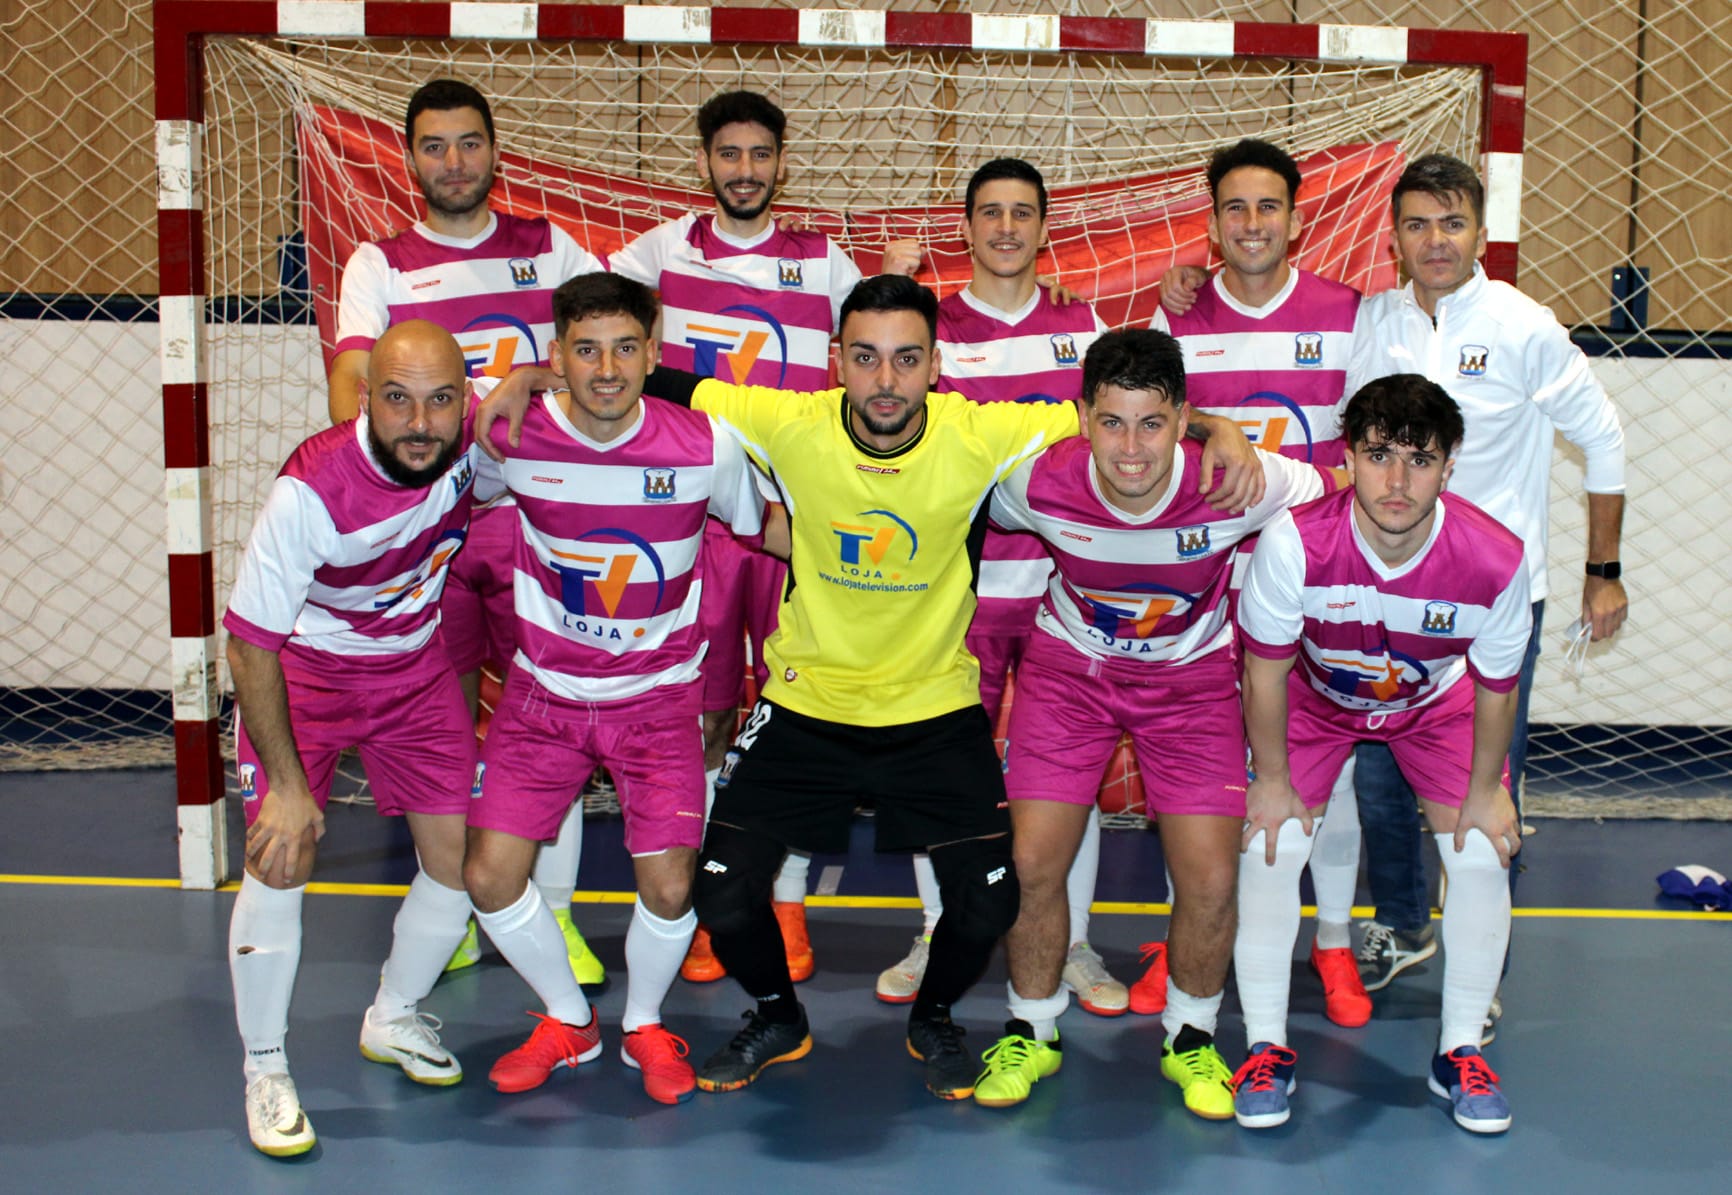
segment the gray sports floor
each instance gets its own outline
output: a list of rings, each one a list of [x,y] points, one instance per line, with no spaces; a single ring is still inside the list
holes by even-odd
[[[289,1046],[294,1073],[321,1145],[302,1160],[270,1161],[249,1148],[224,951],[232,893],[186,893],[159,884],[173,873],[172,792],[163,773],[0,777],[10,831],[0,854],[0,1012],[6,1079],[0,1094],[0,1188],[9,1191],[438,1191],[442,1190],[949,1191],[1120,1190],[1331,1192],[1519,1191],[1620,1192],[1722,1187],[1732,1163],[1726,1096],[1732,1057],[1732,918],[1688,913],[1654,895],[1655,872],[1692,861],[1732,871],[1732,825],[1542,821],[1530,846],[1502,1033],[1487,1053],[1513,1102],[1515,1126],[1506,1137],[1477,1138],[1458,1130],[1423,1081],[1434,1037],[1441,966],[1428,963],[1381,994],[1370,1026],[1346,1031],[1324,1021],[1316,981],[1296,962],[1293,1031],[1302,1066],[1292,1122],[1261,1134],[1191,1118],[1158,1072],[1160,1032],[1155,1018],[1095,1018],[1075,1008],[1062,1020],[1066,1065],[1019,1108],[997,1111],[932,1099],[902,1041],[903,1013],[871,997],[876,971],[903,954],[917,922],[906,863],[871,854],[865,825],[847,857],[821,857],[814,867],[841,895],[810,912],[819,973],[801,989],[817,1042],[809,1059],[771,1069],[750,1089],[667,1108],[648,1101],[609,1031],[604,1056],[532,1093],[503,1097],[485,1082],[486,1067],[527,1032],[531,993],[491,952],[479,967],[444,979],[426,1004],[471,1073],[457,1089],[425,1089],[359,1057],[355,1036],[387,945],[396,896],[364,894],[365,885],[405,883],[412,863],[399,828],[360,808],[333,808],[320,876],[338,890],[311,894]],[[1135,978],[1137,945],[1164,932],[1164,917],[1126,908],[1162,899],[1157,836],[1126,831],[1107,835],[1093,939],[1120,978]],[[577,918],[610,968],[620,965],[627,914],[617,822],[591,825]],[[749,1001],[728,980],[705,988],[676,984],[666,1018],[701,1057],[727,1038]],[[992,1044],[1004,1015],[1002,962],[957,1009],[977,1049]],[[605,1027],[618,1022],[624,976],[613,974],[597,1000]],[[1220,1036],[1230,1062],[1244,1050],[1231,994]]]

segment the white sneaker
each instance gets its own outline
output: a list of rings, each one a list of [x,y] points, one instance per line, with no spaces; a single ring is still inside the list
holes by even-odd
[[[1129,1004],[1128,988],[1108,973],[1100,956],[1088,943],[1076,943],[1068,952],[1062,974],[1063,985],[1076,995],[1080,1006],[1086,1011],[1101,1016],[1119,1016],[1127,1011]]]
[[[316,1143],[314,1131],[301,1107],[293,1080],[284,1072],[273,1072],[259,1077],[248,1085],[245,1098],[249,1133],[253,1145],[264,1154],[275,1157],[295,1156],[311,1150]]]
[[[876,984],[876,996],[880,1001],[896,1004],[912,1002],[918,993],[928,964],[930,944],[928,936],[917,935],[911,950],[905,958],[882,972]]]
[[[442,1046],[437,1030],[443,1026],[440,1020],[430,1014],[417,1012],[403,1018],[380,1022],[373,1017],[373,1009],[369,1008],[364,1016],[360,1039],[360,1052],[370,1061],[399,1066],[410,1079],[421,1084],[436,1086],[456,1085],[462,1079],[462,1069],[457,1059]]]

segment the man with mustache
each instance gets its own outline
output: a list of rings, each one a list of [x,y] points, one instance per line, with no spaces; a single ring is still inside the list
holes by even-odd
[[[404,125],[408,161],[427,203],[425,220],[390,238],[360,245],[343,269],[329,401],[333,423],[356,416],[356,380],[364,374],[374,342],[388,327],[409,318],[429,319],[458,338],[470,376],[500,378],[516,365],[545,363],[554,333],[550,295],[566,279],[603,268],[600,262],[545,218],[526,218],[492,210],[489,204],[498,158],[491,107],[478,90],[460,81],[440,79],[420,87],[409,100]],[[454,563],[444,601],[442,635],[473,715],[477,708],[481,665],[504,665],[513,657],[512,558],[518,516],[508,493],[476,509],[465,549]],[[604,968],[570,920],[581,846],[581,806],[578,802],[536,860],[536,884],[559,920],[575,976],[583,983],[602,983]],[[481,951],[472,926],[450,963],[453,970],[476,963]]]

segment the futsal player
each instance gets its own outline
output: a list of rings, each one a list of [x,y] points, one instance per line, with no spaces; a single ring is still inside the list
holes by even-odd
[[[977,168],[966,186],[963,234],[973,259],[970,284],[939,302],[937,345],[941,362],[938,392],[957,392],[976,402],[1075,400],[1079,394],[1083,355],[1106,328],[1089,304],[1080,300],[1056,301],[1050,288],[1037,284],[1037,259],[1046,241],[1047,190],[1039,170],[1023,160],[1000,157]],[[1006,533],[989,525],[982,553],[975,611],[965,642],[981,666],[981,700],[992,726],[997,727],[1007,679],[1026,647],[1052,564],[1046,550],[1032,535]],[[1100,833],[1098,809],[1093,809],[1068,877],[1069,946],[1063,966],[1064,984],[1086,1011],[1105,1016],[1122,1015],[1129,1001],[1125,986],[1111,975],[1089,941],[1089,916],[1099,861]],[[925,921],[908,956],[879,975],[877,997],[892,1004],[912,1001],[924,974],[931,933],[943,909],[930,859],[916,853],[913,863]]]
[[[985,1106],[1007,1106],[1024,1100],[1037,1080],[1058,1071],[1062,1056],[1056,1019],[1069,999],[1059,984],[1066,940],[1064,876],[1085,831],[1102,768],[1126,732],[1144,761],[1144,790],[1159,826],[1173,881],[1170,969],[1164,1003],[1163,1074],[1181,1087],[1187,1109],[1209,1119],[1232,1117],[1231,1072],[1213,1042],[1233,940],[1239,838],[1245,810],[1245,752],[1228,592],[1237,546],[1285,509],[1321,496],[1330,482],[1312,466],[1272,453],[1255,454],[1267,484],[1262,499],[1238,515],[1213,509],[1197,490],[1202,448],[1185,438],[1189,409],[1182,351],[1172,336],[1151,329],[1108,332],[1090,347],[1082,369],[1082,437],[1065,440],[1015,469],[992,494],[992,519],[1005,529],[1036,534],[1057,563],[1019,669],[1005,764],[1022,909],[1007,938],[1010,1020],[973,1094]]]
[[[1299,461],[1338,466],[1346,454],[1339,427],[1346,373],[1356,341],[1361,297],[1355,289],[1293,266],[1288,255],[1302,228],[1296,201],[1302,175],[1290,154],[1265,140],[1243,139],[1214,153],[1205,170],[1212,198],[1208,232],[1223,261],[1213,278],[1194,268],[1175,269],[1162,280],[1163,301],[1150,326],[1176,335],[1184,350],[1187,385],[1194,409],[1236,420],[1259,447]],[[1330,817],[1318,826],[1310,867],[1317,900],[1317,929],[1308,960],[1324,986],[1326,1015],[1337,1024],[1355,1028],[1368,1022],[1373,1007],[1360,979],[1352,949],[1350,921],[1357,880],[1361,836],[1354,799],[1354,771],[1351,758],[1335,785]],[[1166,957],[1163,943],[1145,945],[1151,966],[1129,993],[1133,1012],[1159,1013],[1166,994]],[[1234,575],[1241,578],[1253,543],[1241,544]]]
[[[566,279],[603,268],[600,262],[544,217],[526,218],[492,210],[489,201],[499,157],[490,105],[481,93],[466,83],[441,78],[418,88],[407,105],[404,126],[408,162],[427,203],[424,219],[393,237],[360,245],[343,268],[336,345],[329,383],[332,422],[355,417],[357,379],[363,376],[375,341],[388,327],[410,317],[430,320],[458,337],[471,376],[499,378],[516,365],[545,362],[553,333],[551,294]],[[513,657],[512,561],[518,521],[508,494],[475,509],[465,550],[454,562],[442,606],[442,638],[461,679],[472,716],[478,707],[480,670],[488,662],[503,666]],[[557,835],[541,849],[535,868],[536,884],[560,923],[574,974],[583,983],[600,984],[606,976],[602,965],[572,922],[571,907],[581,852],[582,808],[575,805]],[[456,970],[476,963],[481,953],[472,922],[448,969]]]
[[[821,231],[785,229],[776,222],[773,205],[788,170],[785,114],[772,100],[754,92],[739,90],[717,94],[697,110],[697,170],[716,198],[713,212],[687,214],[643,234],[610,256],[609,269],[658,290],[662,304],[662,355],[669,366],[729,382],[802,390],[820,390],[830,385],[830,345],[840,305],[862,275],[842,249]],[[703,668],[707,783],[712,786],[745,698],[745,646],[749,634],[760,688],[764,681],[763,643],[773,628],[787,574],[784,562],[740,546],[718,521],[706,532],[707,576],[702,614],[710,646]],[[798,982],[809,978],[815,965],[804,913],[809,857],[796,851],[778,874],[774,907],[786,943],[790,970]],[[713,982],[725,974],[701,926],[681,973],[693,982]],[[899,241],[885,247],[883,272],[912,273],[920,258],[917,245]]]
[[[1396,373],[1356,391],[1343,413],[1352,488],[1277,518],[1261,535],[1238,608],[1246,658],[1244,712],[1254,777],[1248,790],[1239,891],[1240,928],[1233,958],[1251,1052],[1235,1077],[1235,1116],[1249,1128],[1285,1123],[1298,1060],[1287,1039],[1287,991],[1299,910],[1299,873],[1312,846],[1308,832],[1348,754],[1359,741],[1385,742],[1423,804],[1450,883],[1441,926],[1445,957],[1440,1038],[1430,1065],[1429,1089],[1451,1101],[1455,1122],[1475,1133],[1501,1132],[1511,1125],[1509,1105],[1480,1049],[1482,1027],[1498,983],[1511,920],[1507,870],[1521,845],[1519,817],[1508,790],[1507,756],[1516,709],[1518,679],[1531,628],[1529,574],[1520,537],[1451,489],[1463,436],[1462,412],[1441,386],[1419,375]]]
[[[520,443],[506,454],[503,477],[517,499],[522,526],[516,556],[517,654],[483,749],[470,810],[464,877],[483,929],[546,1005],[529,1040],[496,1061],[489,1076],[500,1091],[518,1092],[542,1085],[554,1069],[589,1061],[602,1051],[598,1020],[567,966],[559,929],[528,877],[538,843],[556,830],[590,771],[605,766],[617,785],[638,891],[625,943],[627,976],[621,1059],[641,1071],[646,1092],[661,1103],[682,1103],[694,1090],[686,1043],[662,1025],[661,1006],[697,926],[689,894],[704,823],[700,669],[706,648],[698,611],[707,568],[700,552],[707,517],[719,517],[733,534],[756,537],[762,532],[764,506],[744,451],[707,416],[642,396],[643,379],[657,361],[656,302],[649,288],[617,275],[595,272],[564,282],[552,297],[556,332],[550,366],[563,387],[531,403]]]
[[[455,673],[437,641],[440,593],[468,523],[476,460],[465,419],[470,393],[459,346],[443,329],[419,320],[399,323],[376,339],[359,385],[362,413],[303,442],[280,472],[251,533],[224,620],[235,692],[238,774],[247,825],[245,869],[230,924],[229,964],[245,1061],[247,1120],[254,1147],[273,1157],[305,1153],[317,1142],[291,1077],[285,1046],[288,1012],[301,953],[303,896],[325,828],[323,812],[339,753],[358,746],[380,814],[406,816],[420,864],[394,922],[392,948],[360,1033],[360,1052],[370,1060],[398,1066],[415,1082],[444,1087],[462,1079],[461,1064],[440,1044],[438,1019],[418,1011],[460,938],[470,911],[460,872],[475,741]]]

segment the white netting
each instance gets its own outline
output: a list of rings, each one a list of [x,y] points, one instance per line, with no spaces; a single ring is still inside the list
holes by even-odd
[[[652,187],[691,188],[694,105],[725,86],[769,91],[788,109],[795,168],[785,200],[826,213],[863,213],[840,232],[870,245],[884,234],[883,211],[952,202],[969,169],[997,151],[1031,158],[1055,186],[1144,178],[1109,199],[1075,197],[1054,210],[1066,279],[1121,285],[1122,263],[1093,249],[1152,209],[1183,201],[1196,182],[1148,177],[1196,165],[1213,145],[1246,134],[1268,135],[1305,155],[1332,145],[1390,139],[1473,156],[1478,106],[1464,72],[1126,61],[1110,57],[838,52],[570,45],[378,43],[366,46],[213,41],[210,52],[207,227],[217,322],[210,335],[219,605],[258,498],[288,449],[324,421],[323,369],[308,303],[280,289],[279,242],[301,230],[292,112],[337,105],[396,125],[409,91],[437,73],[469,79],[495,99],[503,147],[538,163],[631,178]],[[28,296],[7,301],[2,532],[16,566],[0,584],[0,691],[12,731],[0,745],[0,766],[43,766],[19,739],[90,741],[109,702],[113,727],[147,727],[146,754],[166,760],[166,642],[154,325],[138,301],[154,289],[148,38],[144,0],[82,0],[74,23],[64,3],[27,0],[5,20],[8,79],[26,81],[5,109],[24,219],[0,229],[0,289]],[[1521,284],[1575,325],[1605,325],[1610,268],[1632,259],[1651,268],[1650,325],[1723,331],[1732,231],[1700,219],[1727,192],[1732,100],[1711,82],[1725,59],[1732,0],[1714,0],[1643,21],[1633,0],[1598,7],[1591,22],[1564,0],[1468,5],[1449,14],[1457,25],[1524,29],[1533,35]],[[1636,342],[1654,356],[1596,362],[1624,412],[1630,440],[1632,504],[1624,554],[1635,610],[1628,633],[1593,657],[1584,682],[1563,681],[1553,660],[1576,597],[1584,520],[1577,463],[1561,452],[1553,521],[1557,576],[1534,721],[1587,727],[1538,740],[1535,768],[1572,792],[1637,796],[1732,788],[1726,738],[1732,671],[1713,634],[1731,566],[1710,547],[1729,506],[1705,465],[1732,420],[1732,385],[1724,362],[1682,360],[1677,344],[1652,336]],[[1438,14],[1413,3],[1198,4],[1189,16],[1428,25]],[[652,192],[620,197],[617,228],[691,197]],[[1151,16],[1148,4],[1094,0],[1056,6],[1090,15]],[[41,420],[47,403],[68,404],[88,420]],[[1704,728],[1652,738],[1622,728],[1657,725]],[[1052,11],[1055,5],[1005,0],[994,11]],[[944,220],[926,229],[936,249],[952,230]],[[79,744],[70,762],[111,757]],[[1583,745],[1598,735],[1616,768]]]

